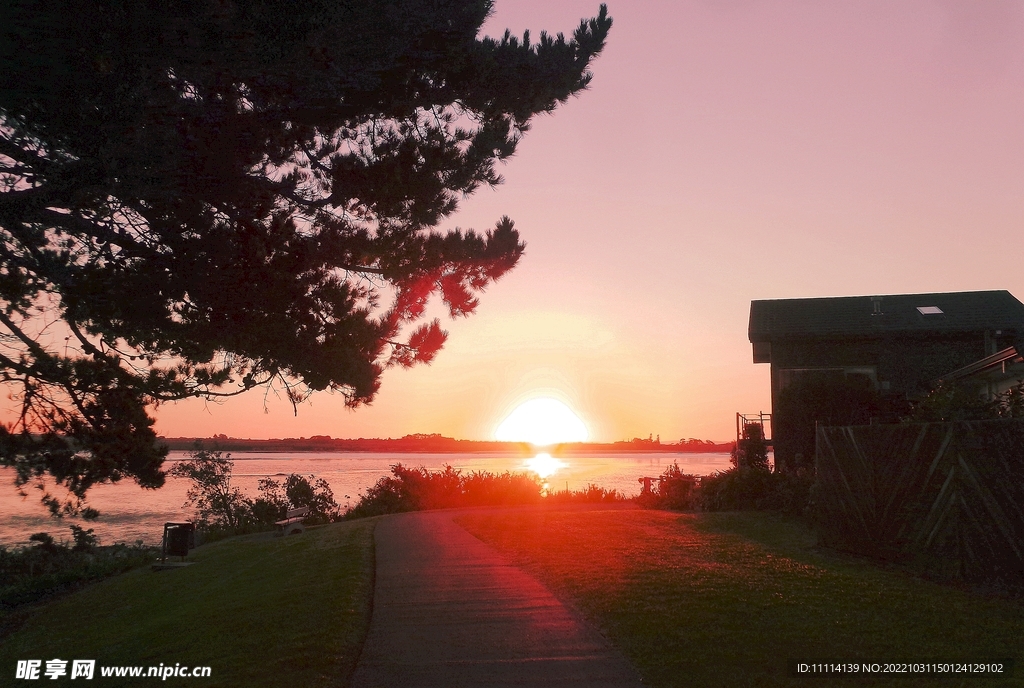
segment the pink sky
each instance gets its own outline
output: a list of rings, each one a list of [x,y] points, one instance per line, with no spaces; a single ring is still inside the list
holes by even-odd
[[[170,436],[296,437],[324,434],[340,437],[398,436],[420,432],[486,440],[516,403],[533,396],[555,396],[575,409],[597,441],[660,434],[663,441],[692,437],[726,440],[733,436],[735,412],[769,411],[768,368],[753,365],[745,328],[751,299],[993,289],[1006,289],[1024,298],[1018,239],[1024,219],[1024,18],[1019,2],[906,1],[804,2],[713,0],[686,2],[632,0],[609,4],[614,24],[605,53],[595,62],[591,90],[534,124],[496,189],[477,192],[446,225],[487,229],[504,213],[513,217],[528,246],[518,269],[484,294],[476,315],[446,324],[450,342],[430,367],[388,371],[374,405],[349,412],[338,395],[318,394],[295,415],[285,400],[255,392],[219,405],[194,401],[160,407],[157,431]],[[500,0],[484,32],[569,32],[599,5],[588,0]]]

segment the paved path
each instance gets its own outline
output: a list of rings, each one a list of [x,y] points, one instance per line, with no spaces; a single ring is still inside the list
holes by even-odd
[[[369,634],[352,682],[353,688],[471,688],[495,686],[637,688],[641,685],[637,674],[607,641],[556,600],[546,588],[522,570],[510,565],[500,554],[453,522],[451,511],[400,514],[382,519],[375,529],[376,577],[373,612]]]

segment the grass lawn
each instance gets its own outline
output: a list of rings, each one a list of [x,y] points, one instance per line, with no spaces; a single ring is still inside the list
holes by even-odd
[[[1012,676],[993,680],[960,676],[949,682],[930,677],[793,677],[786,660],[799,658],[856,661],[955,661],[1009,658],[1024,660],[1024,603],[1000,600],[920,580],[899,571],[883,570],[862,561],[814,549],[814,536],[803,526],[760,513],[682,514],[660,511],[536,511],[460,515],[457,522],[531,572],[600,627],[634,664],[651,686],[1024,685],[1024,666],[1018,666]]]
[[[373,570],[372,531],[376,518],[306,530],[304,534],[281,538],[266,534],[233,538],[197,548],[189,558],[197,563],[181,570],[154,572],[147,568],[117,576],[38,608],[18,631],[0,641],[0,684],[11,685],[19,659],[46,659],[97,659],[94,681],[101,686],[134,685],[159,681],[153,678],[136,680],[100,677],[100,666],[154,666],[163,665],[211,666],[211,679],[170,679],[158,683],[212,686],[347,686],[370,618]]]

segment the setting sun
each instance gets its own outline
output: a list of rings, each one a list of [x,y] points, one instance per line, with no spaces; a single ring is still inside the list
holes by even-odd
[[[588,431],[582,420],[563,402],[550,398],[537,398],[522,403],[503,420],[495,432],[496,439],[500,441],[528,442],[536,446],[548,446],[561,443],[585,441],[588,437]]]

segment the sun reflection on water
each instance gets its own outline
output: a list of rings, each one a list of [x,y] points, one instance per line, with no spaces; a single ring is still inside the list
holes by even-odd
[[[526,468],[535,473],[544,480],[559,470],[568,467],[568,464],[556,458],[547,453],[539,453],[535,456],[525,461]]]

